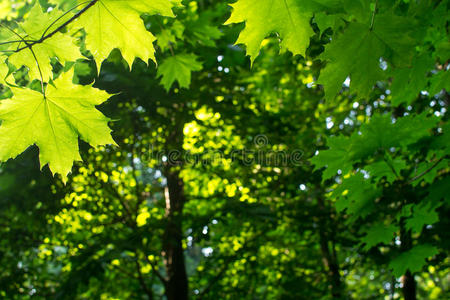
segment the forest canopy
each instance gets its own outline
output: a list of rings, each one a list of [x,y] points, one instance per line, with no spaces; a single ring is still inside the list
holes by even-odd
[[[233,0],[225,1],[203,0],[0,0],[0,274],[0,299],[339,299],[450,299],[449,244],[450,187],[448,106],[450,87],[449,0]]]

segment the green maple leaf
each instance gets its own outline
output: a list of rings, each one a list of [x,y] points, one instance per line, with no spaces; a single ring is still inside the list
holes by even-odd
[[[351,79],[351,89],[361,97],[367,96],[375,82],[383,78],[382,70],[379,65],[379,59],[385,50],[385,46],[372,31],[370,31],[366,25],[358,23],[352,23],[341,36],[340,36],[327,47],[323,57],[328,61],[327,65],[320,75],[318,83],[324,86],[326,98],[331,101],[342,88],[342,84],[349,75]]]
[[[434,182],[428,189],[429,193],[425,201],[428,201],[438,206],[441,200],[442,199],[444,199],[447,203],[450,199],[450,195],[448,192],[448,188],[450,185],[450,177],[448,176]]]
[[[342,84],[348,76],[351,78],[351,90],[357,93],[359,97],[367,97],[372,88],[377,81],[384,79],[385,75],[381,69],[379,59],[383,57],[396,66],[410,65],[414,51],[414,47],[417,43],[417,36],[413,36],[413,32],[417,31],[418,26],[411,18],[401,17],[390,14],[376,15],[374,25],[369,22],[365,23],[351,23],[343,33],[334,38],[323,54],[323,58],[328,62],[326,67],[321,73],[318,83],[323,84],[326,98],[331,101],[342,88]]]
[[[374,154],[374,153],[380,149],[386,151],[393,147],[399,146],[400,141],[399,136],[400,132],[396,132],[396,129],[389,114],[375,114],[371,119],[369,123],[364,124],[361,126],[360,133],[356,132],[351,137],[351,149],[352,154],[355,158],[362,159]]]
[[[371,1],[365,0],[342,0],[342,3],[346,12],[358,20],[358,21],[363,22],[369,19],[372,13],[372,12],[370,8]]]
[[[415,233],[420,233],[424,225],[431,225],[439,221],[439,217],[436,211],[437,206],[432,203],[424,201],[420,204],[414,206],[413,211],[412,217],[406,220],[406,225],[405,223],[406,228],[411,229]]]
[[[373,154],[380,149],[386,151],[393,147],[404,147],[417,142],[422,138],[430,135],[430,129],[434,128],[438,122],[438,118],[433,117],[428,117],[426,113],[418,115],[410,115],[399,119],[393,122],[390,115],[375,114],[371,119],[370,123],[364,124],[361,128],[360,133],[356,132],[351,136],[351,155],[356,161],[367,157]]]
[[[360,217],[365,217],[371,212],[375,204],[375,199],[381,195],[381,189],[377,187],[364,178],[363,174],[359,173],[343,180],[342,184],[337,187],[333,192],[333,196],[337,198],[336,204],[336,208],[339,213],[346,210],[349,215],[352,215],[350,221]]]
[[[14,95],[12,99],[0,101],[0,119],[3,123],[0,127],[0,161],[5,161],[18,155],[35,143],[40,149],[40,159],[41,167],[48,164],[52,172],[61,174],[64,180],[70,171],[74,161],[81,160],[79,153],[78,141],[79,137],[93,146],[109,144],[114,144],[107,124],[109,120],[100,112],[94,108],[111,97],[105,92],[89,86],[74,85],[72,81],[73,71],[62,74],[54,83],[55,86],[49,85],[46,91],[46,97],[42,94],[31,89],[12,88]]]
[[[415,57],[412,66],[403,68],[395,69],[393,73],[393,80],[390,88],[392,97],[391,102],[395,107],[405,102],[409,105],[417,97],[420,92],[426,88],[427,81],[425,80],[427,72],[433,69],[435,61],[426,53],[419,57]]]
[[[435,149],[443,149],[444,153],[449,154],[450,154],[450,124],[447,122],[441,125],[442,132],[439,136],[435,137],[432,143],[432,148]]]
[[[444,89],[447,91],[450,91],[450,72],[445,70],[439,72],[431,78],[430,83],[430,88],[429,90],[432,95],[438,94],[440,92]]]
[[[410,115],[397,119],[393,126],[393,130],[394,138],[397,138],[397,142],[394,144],[404,147],[415,143],[419,141],[423,138],[431,135],[431,129],[436,127],[439,122],[439,118],[433,116],[428,116],[426,112],[416,115]]]
[[[361,238],[361,244],[365,244],[363,250],[367,251],[371,248],[381,243],[387,244],[393,239],[394,235],[397,230],[396,226],[392,224],[377,223],[372,225],[367,229],[365,230],[366,234],[365,236]]]
[[[386,59],[391,63],[393,67],[411,67],[417,44],[422,41],[426,29],[417,22],[414,18],[394,15],[391,10],[387,13],[376,15],[374,22],[373,30],[381,42],[386,45],[386,50],[383,56]]]
[[[389,265],[393,270],[394,276],[399,277],[406,273],[407,269],[408,270],[413,273],[421,270],[423,265],[425,265],[425,260],[429,257],[436,255],[439,251],[434,246],[426,244],[416,246],[410,250],[401,254],[391,261]]]
[[[58,8],[59,8],[66,11],[76,6],[77,2],[77,0],[51,0],[47,1],[51,4],[54,4],[58,6]]]
[[[9,70],[8,65],[5,63],[1,63],[0,61],[0,84],[6,84],[7,74],[8,76]]]
[[[13,44],[8,48],[13,49],[25,47],[22,51],[9,55],[9,62],[17,67],[24,65],[29,69],[28,73],[31,79],[41,79],[40,73],[42,72],[42,79],[46,81],[52,78],[52,67],[50,63],[50,59],[56,57],[62,63],[69,61],[74,61],[81,57],[79,49],[73,42],[73,39],[68,35],[60,33],[56,33],[52,37],[34,45],[30,48],[26,48],[24,43],[17,44]],[[31,10],[29,15],[24,22],[19,24],[20,28],[17,34],[21,36],[24,40],[31,41],[36,41],[56,28],[66,20],[68,16],[62,17],[62,12],[55,10],[49,13],[43,13],[39,4],[36,4]],[[17,35],[10,33],[7,41],[17,40],[21,40]]]
[[[323,167],[327,167],[323,172],[322,176],[323,180],[329,179],[334,176],[339,169],[345,174],[353,167],[349,159],[349,138],[342,136],[331,137],[327,140],[328,150],[321,150],[318,155],[314,156],[311,161],[315,166],[315,171]]]
[[[168,28],[163,29],[160,33],[156,35],[158,47],[159,46],[163,52],[169,49],[171,44],[174,44],[177,40],[178,39],[183,39],[183,35],[185,30],[185,26],[179,21],[175,20],[172,25]]]
[[[398,175],[400,177],[400,172],[407,167],[406,162],[401,159],[395,159],[393,160],[389,159],[388,162],[384,161],[384,160],[373,163],[365,167],[365,170],[369,172],[370,175],[376,178],[380,178],[385,177],[387,182],[390,183],[394,182]]]
[[[76,21],[75,26],[82,27],[86,32],[86,48],[90,50],[96,61],[98,71],[99,72],[102,61],[107,58],[112,50],[116,48],[120,50],[123,57],[131,67],[133,62],[136,57],[140,58],[147,63],[149,59],[155,60],[153,43],[155,38],[146,28],[143,21],[140,16],[145,13],[174,17],[172,10],[173,4],[170,0],[99,0],[90,8]]]
[[[449,163],[448,159],[443,158],[450,153],[441,151],[435,153],[433,153],[438,155],[433,161],[424,161],[419,163],[415,169],[414,173],[411,177],[418,176],[416,175],[423,174],[423,175],[416,179],[412,184],[413,186],[417,186],[423,181],[427,183],[432,183],[435,179],[442,169],[446,169],[449,167]],[[439,162],[436,162],[440,159],[443,159]]]
[[[200,43],[209,47],[215,47],[215,40],[219,39],[222,35],[222,32],[215,26],[211,26],[212,16],[206,14],[202,14],[198,19],[187,22],[186,26],[190,34],[192,34],[195,39]]]
[[[170,45],[175,42],[176,42],[176,37],[172,32],[171,30],[163,30],[158,34],[156,36],[158,45],[163,52],[170,48]]]
[[[376,114],[371,118],[370,122],[362,125],[360,131],[355,133],[349,138],[343,136],[331,137],[326,141],[330,149],[321,151],[310,160],[314,164],[316,170],[326,166],[327,168],[323,173],[323,180],[333,177],[340,168],[344,174],[352,169],[352,164],[360,161],[375,154],[379,150],[387,151],[394,147],[398,147],[403,148],[415,143],[421,139],[430,135],[430,129],[434,128],[440,120],[434,116],[428,117],[426,113],[418,115],[412,115],[400,118],[393,123],[390,114]],[[392,182],[396,178],[390,166],[381,162],[370,165],[366,170],[376,177],[381,177],[386,176],[388,182]],[[400,160],[395,160],[391,162],[392,167],[396,170],[397,174],[406,167],[404,162]]]
[[[314,33],[310,25],[310,21],[313,15],[314,11],[318,11],[329,5],[334,6],[336,1],[282,0],[240,0],[232,4],[233,10],[231,17],[227,20],[225,24],[238,23],[245,22],[245,28],[240,34],[236,44],[245,44],[247,48],[247,52],[252,62],[258,55],[262,41],[272,33],[279,33],[281,40],[281,46],[289,50],[294,54],[300,54],[304,55],[309,43],[310,38]]]
[[[344,26],[345,24],[344,17],[346,16],[343,14],[328,14],[325,12],[319,12],[314,15],[314,20],[317,25],[322,32],[329,28],[333,28],[336,29]]]
[[[198,71],[202,69],[202,64],[197,61],[197,55],[184,53],[168,57],[163,62],[158,68],[157,76],[162,77],[161,82],[165,89],[169,90],[172,85],[175,81],[178,81],[180,87],[188,88],[191,80],[191,71]]]

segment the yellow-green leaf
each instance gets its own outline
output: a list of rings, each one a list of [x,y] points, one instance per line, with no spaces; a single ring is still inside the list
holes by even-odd
[[[175,81],[178,81],[180,87],[188,88],[191,81],[191,71],[198,71],[202,69],[202,64],[197,61],[197,55],[184,53],[168,57],[164,61],[158,68],[158,77],[162,77],[161,82],[165,89],[169,90],[172,85]]]
[[[40,148],[40,160],[41,166],[48,164],[52,172],[61,174],[64,180],[70,171],[74,161],[81,160],[79,153],[78,141],[79,137],[93,146],[109,144],[114,144],[107,124],[109,120],[94,107],[109,99],[109,95],[105,92],[89,86],[74,85],[72,82],[73,71],[62,74],[54,83],[55,86],[49,85],[46,91],[46,97],[42,94],[31,89],[11,88],[15,96],[11,99],[0,101],[0,119],[3,123],[0,127],[0,161],[5,161],[18,155],[34,144]]]
[[[120,50],[124,59],[125,59],[130,67],[137,56],[146,62],[150,59],[155,60],[153,43],[155,38],[146,28],[143,21],[139,16],[145,13],[154,15],[159,14],[165,16],[173,16],[172,9],[173,5],[171,1],[167,0],[100,0],[79,17],[75,26],[84,28],[87,34],[86,39],[86,48],[90,50],[96,61],[98,71],[103,60],[107,58],[112,50],[116,48]]]
[[[35,44],[28,48],[24,42],[17,44],[11,44],[9,49],[14,50],[18,48],[23,48],[23,51],[12,53],[9,58],[9,62],[17,67],[24,65],[29,69],[29,75],[31,79],[41,79],[40,73],[42,72],[43,82],[52,78],[52,67],[50,63],[50,58],[56,58],[62,63],[69,61],[74,61],[81,57],[79,49],[73,42],[73,40],[69,35],[58,32],[51,37],[41,42]],[[33,41],[37,41],[54,30],[68,18],[68,16],[60,18],[63,13],[54,9],[51,13],[43,13],[42,8],[37,3],[32,9],[24,22],[20,24],[20,28],[16,34],[9,33],[9,41],[20,40]]]
[[[281,46],[296,54],[304,54],[309,44],[309,39],[314,33],[309,23],[313,15],[311,8],[314,1],[282,0],[241,0],[231,5],[234,11],[225,24],[238,23],[245,22],[246,27],[241,33],[235,44],[245,44],[247,48],[247,54],[250,56],[252,63],[258,55],[261,46],[261,42],[272,33],[279,33],[281,40]]]

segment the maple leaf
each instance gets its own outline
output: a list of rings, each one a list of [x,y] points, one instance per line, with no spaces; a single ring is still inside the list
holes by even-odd
[[[443,70],[443,71],[438,72],[436,75],[431,78],[430,83],[430,88],[429,90],[432,95],[438,94],[440,92],[444,89],[447,91],[450,91],[450,71]]]
[[[323,172],[322,176],[323,180],[329,179],[335,175],[338,170],[341,170],[344,174],[348,172],[352,167],[350,160],[349,153],[349,138],[342,136],[333,136],[328,139],[327,142],[329,149],[320,151],[318,155],[314,156],[311,161],[315,166],[315,171],[323,167],[327,167]]]
[[[238,23],[245,22],[245,28],[240,34],[236,44],[245,44],[247,48],[247,52],[252,62],[258,55],[261,46],[261,42],[272,33],[279,33],[281,40],[281,46],[289,50],[294,54],[300,54],[304,55],[309,43],[310,38],[314,33],[310,25],[310,21],[313,15],[313,12],[325,7],[326,3],[333,1],[279,0],[240,0],[232,4],[233,10],[232,14],[225,24]]]
[[[351,152],[352,158],[356,161],[367,157],[374,154],[376,151],[381,149],[386,151],[393,147],[404,147],[417,142],[421,139],[430,135],[430,129],[435,127],[438,123],[438,119],[432,116],[428,117],[426,112],[419,115],[409,115],[398,119],[394,122],[389,114],[382,115],[376,114],[372,117],[370,123],[364,124],[361,128],[360,132],[355,132],[351,138]]]
[[[413,209],[413,213],[412,217],[406,220],[406,228],[411,229],[415,233],[420,233],[424,225],[431,225],[439,221],[439,217],[436,211],[437,206],[432,203],[426,202],[425,201],[417,205],[415,205]]]
[[[125,1],[117,0],[98,0],[95,4],[80,16],[75,25],[80,28],[84,28],[86,32],[86,46],[91,52],[95,59],[98,71],[99,72],[102,61],[107,58],[112,50],[116,48],[120,50],[123,57],[130,67],[136,57],[140,58],[147,63],[149,59],[155,60],[153,43],[155,38],[146,28],[144,23],[140,16],[145,13],[173,17],[172,8],[174,4],[168,0],[129,0]]]
[[[189,21],[185,24],[190,34],[192,34],[193,38],[198,42],[209,47],[215,47],[215,41],[222,36],[222,32],[216,27],[210,25],[212,16],[207,15],[203,15],[196,20]]]
[[[373,31],[382,43],[386,45],[386,51],[383,55],[386,59],[390,61],[394,67],[411,67],[415,51],[415,47],[419,41],[422,41],[425,30],[414,18],[395,15],[391,10],[389,12],[377,15],[374,22]]]
[[[425,259],[432,256],[436,255],[439,251],[434,246],[427,244],[419,245],[414,247],[408,251],[401,254],[391,261],[389,265],[393,270],[394,276],[399,277],[404,274],[408,270],[413,273],[421,270],[422,267],[425,263]]]
[[[183,35],[185,31],[185,25],[180,22],[181,21],[175,20],[171,26],[167,26],[163,29],[162,29],[160,33],[156,35],[158,45],[163,52],[169,49],[170,49],[171,45],[175,43],[178,39],[183,39]]]
[[[158,45],[163,52],[170,48],[171,43],[173,43],[176,41],[176,37],[172,32],[171,30],[163,30],[158,34],[156,36]]]
[[[345,179],[333,192],[333,196],[337,198],[336,205],[337,212],[347,211],[347,213],[351,215],[350,221],[360,217],[365,217],[371,212],[375,204],[375,199],[381,195],[381,189],[370,183],[370,181],[365,179],[363,173],[358,173]]]
[[[377,223],[372,225],[367,229],[365,230],[366,234],[365,236],[361,238],[361,244],[365,244],[363,250],[367,251],[374,246],[380,243],[387,244],[393,239],[394,235],[397,230],[396,226],[392,224],[387,225],[383,223]]]
[[[426,113],[418,115],[411,115],[400,118],[394,123],[389,114],[376,114],[371,118],[370,122],[362,125],[360,131],[354,133],[350,138],[342,136],[330,137],[327,142],[329,149],[320,151],[318,155],[314,156],[311,161],[315,166],[316,170],[326,166],[322,176],[324,180],[333,177],[339,169],[345,174],[345,173],[351,170],[353,164],[372,155],[379,150],[387,151],[394,147],[405,147],[417,142],[421,139],[430,135],[430,129],[435,127],[438,122],[438,118],[433,117],[428,117]],[[396,175],[392,170],[393,167],[397,174],[406,167],[404,162],[400,160],[395,160],[390,162],[391,166],[382,162],[370,165],[366,170],[370,172],[376,177],[381,177],[385,176],[389,183],[395,180]]]
[[[328,61],[327,65],[320,75],[318,83],[324,85],[325,95],[328,100],[332,100],[342,87],[342,84],[349,75],[351,79],[351,90],[357,92],[360,97],[367,96],[375,82],[383,78],[382,71],[379,65],[379,59],[385,50],[385,46],[365,24],[353,23],[349,26],[342,35],[341,35],[327,47],[323,57]]]
[[[172,85],[177,80],[180,86],[181,87],[188,88],[191,80],[191,71],[198,71],[202,69],[202,64],[197,61],[197,55],[184,53],[168,57],[164,61],[158,68],[157,76],[162,78],[161,82],[165,89],[169,90]]]
[[[363,0],[341,0],[343,6],[345,11],[352,16],[357,20],[360,22],[363,22],[369,19],[372,12],[370,8],[371,1]]]
[[[75,60],[81,57],[79,49],[73,42],[73,39],[68,35],[57,32],[50,38],[29,47],[23,42],[19,44],[11,44],[9,48],[13,50],[17,48],[23,48],[23,51],[12,53],[9,57],[9,62],[17,67],[24,65],[29,69],[28,73],[31,79],[41,79],[42,72],[42,79],[46,81],[52,78],[52,67],[50,63],[51,58],[56,57],[62,63]],[[7,41],[21,40],[18,35],[25,41],[38,41],[45,35],[63,23],[68,16],[62,17],[62,11],[54,10],[49,13],[43,13],[42,9],[38,3],[32,9],[24,22],[19,24],[21,29],[15,34],[10,33]]]
[[[65,181],[74,161],[81,160],[79,153],[78,136],[93,146],[109,144],[115,144],[112,138],[107,124],[109,120],[100,112],[94,108],[111,97],[105,92],[89,86],[74,85],[72,81],[73,71],[62,74],[60,78],[54,81],[54,86],[48,85],[45,95],[30,89],[12,88],[14,94],[13,98],[0,101],[0,119],[3,123],[0,127],[0,161],[5,161],[18,155],[35,143],[40,149],[40,159],[41,167],[47,164],[52,172],[60,174]]]
[[[436,152],[432,151],[433,155],[437,155],[437,157],[431,161],[425,161],[421,162],[416,166],[415,171],[411,177],[418,176],[412,183],[413,186],[416,186],[422,183],[422,181],[428,183],[432,183],[440,172],[444,169],[448,169],[449,165],[448,159],[444,159],[449,153],[444,151],[440,151]]]
[[[329,63],[321,73],[318,83],[324,86],[326,99],[331,100],[338,94],[342,87],[342,84],[349,75],[351,79],[350,89],[357,93],[359,97],[367,97],[372,88],[377,81],[384,79],[385,75],[380,66],[380,58],[382,57],[389,60],[394,66],[410,66],[419,34],[412,34],[418,31],[417,23],[411,18],[397,16],[390,13],[376,16],[375,24],[354,22],[349,25],[342,34],[336,36],[325,50],[323,57]]]
[[[391,102],[395,107],[405,102],[409,105],[418,95],[421,91],[425,89],[427,82],[425,79],[427,73],[434,68],[434,60],[428,55],[425,54],[419,57],[415,57],[413,62],[412,67],[408,67],[395,69],[392,73],[393,77],[393,80],[390,88],[392,97]]]
[[[333,28],[335,30],[344,26],[345,24],[344,18],[345,14],[328,14],[325,12],[319,12],[315,14],[314,15],[314,21],[322,32],[329,28]]]
[[[428,188],[429,194],[425,200],[432,203],[432,205],[439,206],[440,204],[441,199],[444,199],[447,204],[450,199],[450,193],[448,193],[448,188],[450,185],[450,177],[448,176],[443,178],[436,181]]]
[[[371,176],[378,178],[386,177],[386,182],[390,183],[394,182],[397,178],[397,176],[400,176],[400,172],[408,166],[405,161],[401,159],[393,159],[393,160],[388,157],[387,161],[384,160],[373,163],[365,167],[365,170],[368,171]]]
[[[58,6],[58,8],[62,9],[63,10],[68,10],[76,6],[77,2],[77,0],[50,0],[48,1],[50,4],[54,4]]]
[[[5,84],[6,82],[7,76],[9,72],[9,69],[7,64],[5,63],[1,63],[0,61],[0,84]]]

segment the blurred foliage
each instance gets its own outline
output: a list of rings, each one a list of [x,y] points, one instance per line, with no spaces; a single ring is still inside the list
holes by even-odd
[[[81,46],[86,57],[64,66],[53,60],[53,72],[57,74],[73,66],[75,70],[74,82],[85,85],[90,84],[115,96],[97,108],[109,117],[114,139],[118,145],[93,148],[80,142],[80,151],[84,162],[77,163],[67,184],[53,178],[47,166],[39,172],[37,148],[31,147],[17,159],[0,164],[0,299],[173,299],[174,286],[184,286],[174,274],[185,269],[188,288],[186,298],[201,299],[401,299],[406,280],[415,279],[417,299],[445,299],[450,297],[448,197],[448,92],[431,84],[416,90],[404,83],[381,81],[362,99],[345,83],[334,101],[325,100],[324,89],[316,81],[325,65],[321,56],[333,33],[330,29],[320,31],[321,24],[330,24],[330,15],[312,23],[313,36],[304,57],[280,50],[278,36],[265,37],[252,68],[243,48],[233,45],[244,25],[222,26],[232,11],[225,1],[185,0],[184,7],[175,8],[176,19],[159,16],[142,16],[147,28],[156,36],[156,58],[161,67],[176,56],[188,56],[202,66],[188,71],[172,68],[170,77],[159,74],[156,64],[136,59],[130,68],[117,49],[112,52],[99,71],[89,52]],[[25,16],[33,1],[0,1],[0,17],[7,23]],[[40,84],[29,79],[26,69],[10,67],[16,81],[39,91]],[[68,10],[74,1],[38,1],[46,8],[58,3]],[[172,265],[177,243],[182,246],[182,266]],[[396,89],[400,84],[408,87],[407,101],[400,102]],[[447,74],[448,63],[441,61],[433,72]],[[177,189],[181,189],[180,202],[170,201]],[[421,79],[413,76],[407,83],[415,87]],[[9,89],[6,84],[2,88],[2,99],[8,97]]]

